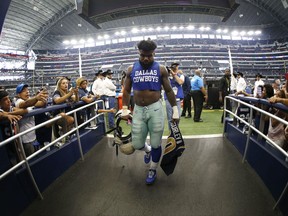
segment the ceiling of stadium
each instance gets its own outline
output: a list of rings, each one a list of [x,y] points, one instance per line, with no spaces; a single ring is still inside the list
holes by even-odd
[[[74,37],[80,38],[89,36],[94,37],[102,33],[118,29],[124,29],[128,27],[145,27],[157,25],[171,25],[182,24],[207,25],[216,29],[225,27],[243,29],[256,28],[262,30],[264,39],[270,38],[275,39],[288,36],[288,0],[236,0],[236,3],[232,0],[185,0],[180,1],[174,0],[146,0],[144,4],[142,0],[127,0],[123,1],[115,0],[83,0],[12,0],[8,9],[3,26],[0,39],[0,49],[14,49],[26,51],[30,49],[59,49],[63,48],[63,40]]]

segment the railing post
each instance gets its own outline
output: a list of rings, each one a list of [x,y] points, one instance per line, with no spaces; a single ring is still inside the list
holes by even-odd
[[[223,115],[222,113],[223,117],[223,126],[224,124],[222,136],[224,137],[225,131],[225,123],[226,109],[226,97],[224,97],[223,101],[224,99]]]
[[[247,153],[249,145],[249,143],[252,131],[251,127],[253,114],[253,110],[254,109],[250,108],[249,120],[249,124],[248,126],[249,128],[247,137],[246,141],[245,148],[242,160],[242,163],[244,163],[246,158]]]
[[[265,114],[261,112],[260,114],[259,125],[259,131],[262,131],[263,133],[265,126],[264,115]],[[261,141],[259,140],[263,139],[259,134],[257,137],[257,141]],[[262,104],[260,105],[262,110],[266,110],[264,108],[264,105]]]
[[[81,160],[84,161],[84,159],[82,147],[80,137],[78,125],[77,114],[77,112],[75,112],[73,113],[75,125],[77,138],[78,142],[79,149],[81,157]]]
[[[278,205],[287,191],[288,191],[288,182],[287,182],[285,187],[277,201],[273,208],[274,211],[275,209]]]
[[[21,150],[22,156],[24,157],[25,165],[27,169],[29,176],[33,184],[33,185],[41,200],[43,200],[43,198],[42,193],[41,193],[37,184],[34,177],[29,164],[27,159],[25,151],[23,145],[21,137],[18,138]],[[17,131],[19,131],[19,127],[17,122],[16,125]]]

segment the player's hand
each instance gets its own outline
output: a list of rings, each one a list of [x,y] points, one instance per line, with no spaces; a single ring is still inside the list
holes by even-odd
[[[130,111],[129,111],[127,106],[123,106],[122,108],[121,117],[122,119],[127,120],[130,118]]]

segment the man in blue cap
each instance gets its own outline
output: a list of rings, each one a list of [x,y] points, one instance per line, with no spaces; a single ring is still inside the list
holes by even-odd
[[[37,107],[42,107],[46,106],[47,102],[48,95],[46,91],[44,90],[40,91],[36,96],[32,97],[30,97],[29,88],[28,90],[28,86],[29,85],[21,83],[23,84],[19,84],[16,88],[16,97],[15,106],[18,108],[28,109],[28,112],[32,110],[34,106]],[[27,133],[21,137],[23,146],[26,154],[26,156],[31,155],[35,150],[34,151],[34,146],[38,146],[39,145],[36,139],[36,135],[35,131],[30,131],[32,132]],[[35,123],[34,116],[30,116],[28,117],[23,117],[19,122],[19,127],[20,131],[18,132],[22,132],[26,130],[35,126]]]

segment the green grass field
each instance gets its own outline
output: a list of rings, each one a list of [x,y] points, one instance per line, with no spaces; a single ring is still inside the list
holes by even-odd
[[[180,129],[183,136],[196,135],[203,135],[218,134],[222,134],[223,130],[223,125],[221,122],[221,118],[223,110],[214,109],[214,110],[207,109],[203,109],[201,116],[203,120],[203,122],[195,122],[194,123],[193,118],[194,117],[190,118],[181,117],[179,127],[180,125]],[[122,127],[124,134],[128,134],[131,130],[130,125],[126,125],[128,124],[122,120],[120,126]],[[163,136],[167,136],[169,135],[167,119],[165,121],[165,129],[163,135]],[[192,115],[193,117],[193,113],[192,111]]]
[[[217,134],[221,134],[223,131],[223,125],[221,122],[221,118],[223,111],[224,110],[219,110],[217,109],[213,110],[203,109],[201,116],[203,120],[203,122],[194,122],[193,119],[193,115],[194,113],[192,111],[192,118],[189,118],[181,117],[179,126],[181,131],[182,135],[202,135]],[[166,119],[165,129],[164,132],[164,136],[169,134],[168,129],[168,124]]]

